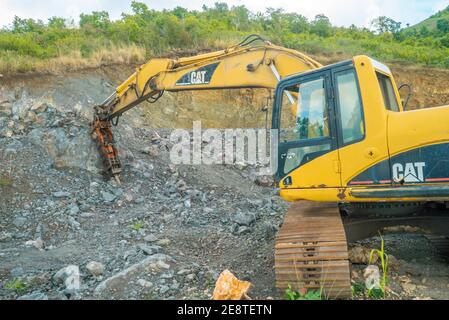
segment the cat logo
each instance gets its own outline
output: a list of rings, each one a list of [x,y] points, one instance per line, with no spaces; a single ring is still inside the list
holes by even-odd
[[[196,70],[188,72],[179,79],[176,84],[178,86],[186,86],[201,85],[205,85],[210,84],[213,76],[219,64],[220,63],[215,63],[210,65],[202,67]]]
[[[425,182],[424,173],[424,168],[426,167],[426,163],[422,162],[416,163],[406,163],[405,165],[398,163],[394,164],[392,168],[393,174],[393,179],[395,182],[416,183]]]
[[[192,84],[205,84],[206,82],[206,77],[207,71],[200,71],[196,72],[191,72],[190,77],[191,77],[190,82]]]

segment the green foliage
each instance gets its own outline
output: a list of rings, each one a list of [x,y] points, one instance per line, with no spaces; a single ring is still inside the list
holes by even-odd
[[[299,14],[286,12],[282,9],[268,8],[264,13],[255,13],[250,11],[243,5],[233,7],[219,1],[210,7],[204,5],[201,11],[192,11],[179,7],[169,10],[158,11],[151,9],[146,3],[131,1],[131,14],[123,14],[121,19],[112,22],[107,11],[99,11],[80,15],[79,26],[73,26],[73,22],[57,17],[50,18],[47,22],[16,17],[11,25],[7,28],[0,29],[0,71],[3,65],[15,65],[15,71],[27,71],[31,69],[34,62],[80,54],[82,59],[89,59],[99,52],[107,51],[114,47],[136,46],[145,49],[147,57],[161,54],[174,49],[183,49],[187,50],[208,49],[213,50],[234,44],[249,34],[260,34],[274,43],[311,54],[330,57],[347,58],[360,54],[365,54],[386,62],[399,61],[431,66],[449,67],[449,50],[447,33],[449,12],[438,15],[435,28],[426,24],[401,30],[401,23],[386,17],[379,17],[372,23],[377,32],[354,26],[348,28],[334,27],[326,16],[318,15],[311,21]]]
[[[285,299],[290,301],[307,300],[323,300],[323,296],[322,291],[312,291],[302,290],[302,292],[293,291],[290,285],[289,287],[286,291],[285,295]]]
[[[13,185],[13,181],[11,179],[1,178],[0,179],[0,186],[11,186]]]
[[[19,279],[14,279],[12,280],[11,280],[5,284],[5,289],[12,291],[19,294],[25,292],[27,288],[27,284],[23,281]]]
[[[437,27],[438,31],[439,31],[445,34],[449,32],[449,20],[445,19],[439,19],[437,22]]]
[[[394,33],[392,34],[398,33],[401,29],[401,25],[403,24],[385,16],[381,16],[372,21],[372,24],[378,33]]]
[[[138,232],[143,229],[144,225],[143,223],[139,222],[138,222],[134,224],[130,227],[135,231]]]
[[[311,24],[311,31],[319,36],[323,37],[327,37],[331,36],[332,32],[332,26],[330,22],[329,18],[324,15],[317,15]]]
[[[65,19],[57,17],[52,17],[48,19],[48,28],[51,29],[63,29],[67,27]]]
[[[448,48],[449,48],[449,34],[447,34],[447,35],[441,38],[440,41],[441,46]]]
[[[15,33],[39,32],[43,31],[45,27],[42,21],[40,20],[36,21],[32,19],[21,19],[20,17],[16,16],[15,15],[13,22],[12,31]]]
[[[381,299],[385,299],[385,292],[381,289],[371,289],[373,290],[369,290],[367,294],[368,296],[368,298],[379,300]]]
[[[365,292],[366,288],[364,284],[358,282],[353,284],[352,289],[353,296],[357,296]]]
[[[145,3],[141,3],[136,1],[132,1],[131,6],[132,10],[135,15],[139,15],[141,16],[146,14],[149,12],[148,7]]]
[[[103,31],[107,29],[111,23],[109,19],[109,13],[105,11],[100,11],[102,12],[92,12],[92,14],[81,14],[80,16],[80,20],[79,24],[81,28],[92,28]]]

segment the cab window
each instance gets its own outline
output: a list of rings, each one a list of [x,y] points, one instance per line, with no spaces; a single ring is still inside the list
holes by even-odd
[[[345,71],[337,74],[335,78],[336,80],[336,85],[338,96],[338,103],[340,111],[340,119],[342,130],[343,141],[345,145],[362,140],[365,135],[365,131],[363,111],[356,78],[354,71]]]
[[[281,138],[282,142],[297,141],[318,138],[329,137],[329,131],[326,96],[324,84],[324,78],[295,85],[284,90],[283,109],[281,120]],[[294,99],[285,99],[289,96]]]
[[[377,72],[376,72],[380,88],[383,96],[384,102],[386,109],[391,111],[398,112],[400,111],[398,103],[396,97],[391,79],[391,78],[381,73]]]
[[[298,143],[304,145],[295,147],[288,148],[282,156],[281,162],[283,165],[281,171],[286,174],[297,168],[330,151],[332,146],[331,142],[329,126],[328,105],[326,93],[325,80],[323,76],[321,78],[294,85],[284,89],[282,97],[282,107],[280,123],[280,141],[283,143]]]

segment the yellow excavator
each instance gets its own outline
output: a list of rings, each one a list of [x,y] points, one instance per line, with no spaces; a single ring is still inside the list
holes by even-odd
[[[449,106],[407,111],[407,102],[402,101],[391,71],[386,65],[366,56],[357,56],[350,60],[326,66],[297,51],[276,46],[256,35],[251,35],[237,45],[221,51],[180,59],[152,59],[142,66],[103,103],[95,108],[92,133],[97,142],[108,173],[119,181],[121,167],[111,128],[123,113],[145,101],[155,102],[167,91],[204,90],[238,88],[269,88],[275,91],[272,121],[272,128],[279,131],[278,163],[277,180],[282,198],[293,203],[276,238],[275,257],[276,284],[281,291],[290,287],[295,290],[320,290],[326,297],[346,299],[352,296],[348,242],[373,236],[385,228],[395,226],[413,226],[433,235],[432,239],[443,248],[447,248],[449,217],[446,207],[449,200]]]

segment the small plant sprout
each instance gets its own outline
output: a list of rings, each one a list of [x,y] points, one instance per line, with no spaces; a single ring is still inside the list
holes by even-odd
[[[134,223],[131,227],[134,231],[139,232],[143,229],[144,225],[142,222],[136,222],[138,223]]]
[[[381,249],[375,249],[371,251],[369,264],[371,265],[374,260],[374,256],[376,253],[381,262],[382,273],[382,277],[380,283],[380,289],[372,289],[368,291],[368,296],[374,298],[385,298],[388,281],[388,268],[389,258],[385,251],[385,241],[380,233],[381,243]]]

